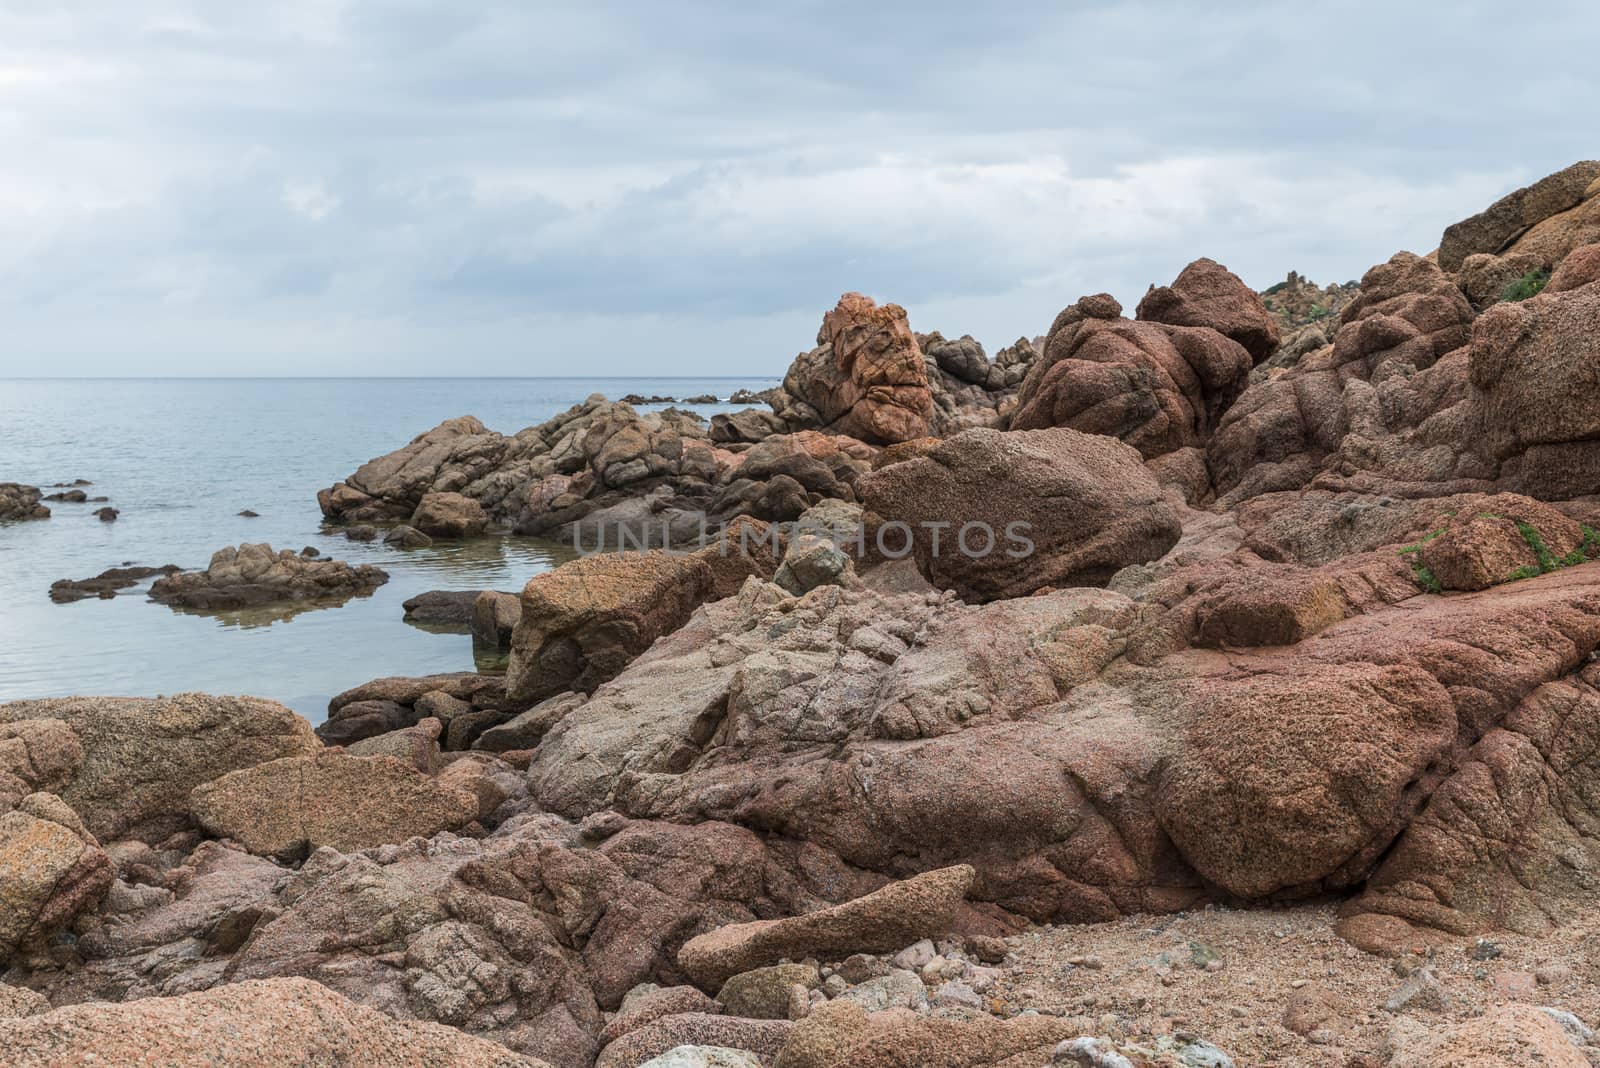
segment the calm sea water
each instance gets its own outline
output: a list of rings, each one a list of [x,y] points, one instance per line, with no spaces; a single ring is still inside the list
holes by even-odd
[[[505,434],[549,418],[592,393],[686,396],[768,388],[776,379],[571,379],[0,380],[0,480],[40,485],[86,479],[122,513],[116,523],[101,523],[92,513],[102,505],[50,502],[51,520],[0,525],[0,700],[85,694],[144,696],[194,691],[272,697],[320,723],[330,695],[374,677],[492,668],[491,661],[475,661],[470,636],[427,631],[403,622],[402,601],[427,589],[520,589],[528,578],[570,556],[570,550],[544,540],[504,536],[409,551],[352,543],[323,529],[315,493],[446,418],[470,413]],[[324,609],[203,614],[180,612],[145,599],[146,585],[106,599],[56,605],[46,595],[53,580],[86,578],[125,563],[203,567],[215,549],[244,542],[268,542],[276,549],[315,546],[327,555],[386,568],[391,580],[371,595]],[[705,416],[730,406],[697,407]]]

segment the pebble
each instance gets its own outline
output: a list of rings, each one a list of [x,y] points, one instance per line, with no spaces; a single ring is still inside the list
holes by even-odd
[[[1098,956],[1075,956],[1068,959],[1067,963],[1073,966],[1093,970],[1100,970],[1104,968],[1104,962]]]
[[[1385,1008],[1390,1012],[1397,1013],[1406,1008],[1423,1009],[1438,1011],[1443,1009],[1448,1001],[1443,985],[1429,968],[1419,968],[1385,1001]]]

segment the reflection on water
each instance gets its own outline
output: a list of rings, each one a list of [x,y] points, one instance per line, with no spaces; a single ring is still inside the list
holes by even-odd
[[[245,608],[208,609],[172,604],[166,606],[173,611],[182,614],[207,617],[222,626],[247,629],[269,627],[276,623],[287,622],[297,616],[314,611],[341,607],[356,599],[372,596],[373,588],[335,596],[274,602]]]
[[[115,523],[102,523],[93,514],[100,504],[52,502],[52,519],[0,526],[0,700],[78,694],[156,695],[190,691],[254,694],[282,701],[319,723],[331,695],[378,676],[504,669],[504,652],[474,649],[469,633],[425,630],[403,622],[403,601],[429,589],[519,591],[529,578],[573,556],[571,548],[531,537],[494,537],[411,550],[348,541],[323,524],[314,493],[446,418],[471,413],[499,431],[512,432],[548,418],[593,392],[687,395],[767,388],[771,380],[252,380],[0,381],[0,480],[45,485],[84,477],[122,513]],[[334,558],[383,567],[391,576],[383,587],[335,605],[307,602],[212,613],[170,609],[146,599],[147,583],[112,598],[53,604],[47,592],[55,579],[87,577],[126,563],[203,568],[217,548],[262,541],[278,549],[311,546]]]

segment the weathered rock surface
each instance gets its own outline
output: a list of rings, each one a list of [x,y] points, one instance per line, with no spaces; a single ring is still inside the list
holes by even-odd
[[[389,580],[386,572],[372,565],[351,565],[339,560],[309,558],[286,549],[276,553],[267,544],[244,544],[236,548],[227,547],[214,554],[206,571],[180,573],[157,580],[150,590],[151,599],[174,606],[205,610],[237,609],[278,602],[328,598],[346,598],[369,591]]]
[[[306,722],[283,705],[256,698],[184,694],[163,698],[58,698],[0,704],[0,725],[16,725],[24,721],[59,721],[72,731],[82,751],[81,765],[56,792],[79,814],[91,834],[104,841],[133,837],[156,841],[191,824],[188,796],[195,787],[229,772],[284,757],[314,753],[321,747]]]
[[[479,595],[485,591],[478,590],[460,591],[435,590],[422,593],[406,600],[402,605],[405,621],[424,625],[466,628],[471,626],[473,615],[473,607]]]
[[[1225,267],[1206,257],[1188,264],[1170,286],[1152,287],[1141,300],[1137,309],[1137,319],[1186,327],[1208,327],[1240,344],[1250,355],[1254,363],[1259,363],[1272,355],[1280,341],[1278,326],[1266,309],[1260,297]]]
[[[44,519],[49,518],[51,513],[48,507],[40,503],[41,495],[37,487],[9,482],[0,482],[0,521]]]
[[[1582,204],[1587,189],[1600,174],[1600,161],[1583,161],[1572,165],[1529,186],[1509,194],[1481,213],[1446,228],[1439,249],[1439,264],[1442,269],[1453,272],[1459,269],[1466,257],[1474,253],[1499,253],[1511,246],[1514,240],[1541,222]]]
[[[0,964],[23,947],[35,946],[99,902],[115,877],[110,861],[72,811],[54,794],[36,793],[23,798],[15,809],[0,813]]]
[[[50,1068],[70,1064],[159,1064],[167,1068],[249,1068],[267,1064],[313,1064],[341,1068],[425,1068],[446,1064],[468,1068],[550,1068],[544,1062],[512,1053],[504,1047],[436,1024],[397,1019],[354,1003],[316,982],[297,977],[233,984],[176,998],[149,998],[121,1004],[95,1003],[71,1006],[20,1019],[0,1020],[0,1048],[5,1048],[7,1063],[18,1068]]]
[[[1061,427],[1123,439],[1148,459],[1204,444],[1221,416],[1246,385],[1253,358],[1249,349],[1207,325],[1175,325],[1154,321],[1134,322],[1121,317],[1121,306],[1107,294],[1085,297],[1058,315],[1046,339],[1044,351],[1023,382],[1009,426],[1015,430]],[[1221,321],[1257,346],[1277,334],[1255,294],[1246,291],[1261,322],[1240,313]],[[1150,308],[1177,319],[1196,319],[1182,299],[1163,300],[1152,290],[1158,302]]]
[[[930,1018],[901,1010],[869,1014],[853,1003],[841,1001],[824,1005],[798,1023],[776,1062],[777,1068],[893,1068],[912,1065],[942,1068],[978,1068],[1048,1064],[1054,1047],[1073,1033],[1071,1022],[1044,1016],[1025,1017],[1004,1021],[981,1015],[965,1020]]]
[[[660,637],[680,627],[699,604],[731,593],[750,575],[772,576],[774,563],[765,528],[756,523],[748,541],[741,542],[737,531],[723,543],[685,555],[659,551],[590,555],[531,578],[522,593],[520,617],[511,636],[507,688],[511,698],[529,703],[566,690],[590,691],[612,677]]]
[[[919,570],[930,582],[974,601],[1020,596],[1045,587],[1104,584],[1119,568],[1159,558],[1179,540],[1180,523],[1134,450],[1110,438],[1059,428],[1033,431],[970,430],[950,439],[923,456],[876,471],[863,480],[866,507],[886,520],[908,524]],[[939,547],[928,524],[943,524]]]
[[[231,772],[194,789],[189,802],[198,822],[212,834],[236,840],[255,854],[291,857],[325,845],[347,852],[458,828],[477,816],[478,803],[472,795],[430,779],[411,764],[386,756],[358,757],[333,751],[313,755],[290,757]]]
[[[719,988],[736,974],[781,960],[863,951],[870,952],[891,950],[947,931],[975,877],[972,868],[959,865],[922,874],[852,901],[803,916],[731,925],[692,939],[679,951],[678,961],[688,975],[705,989]]]
[[[812,425],[874,444],[889,444],[925,436],[932,413],[932,402],[922,355],[903,308],[895,304],[878,305],[861,294],[847,292],[824,318],[818,337],[819,347],[796,359],[785,378],[784,389],[792,399],[787,409],[780,406],[777,413],[793,424]],[[811,409],[815,424],[793,409],[800,406]]]

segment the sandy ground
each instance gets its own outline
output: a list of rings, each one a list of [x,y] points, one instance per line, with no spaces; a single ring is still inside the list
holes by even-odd
[[[1496,934],[1482,947],[1476,939],[1438,937],[1418,955],[1386,960],[1355,949],[1333,934],[1336,906],[1329,904],[1266,911],[1217,908],[1165,916],[1137,916],[1102,925],[1042,927],[1012,938],[1005,976],[992,992],[1014,1010],[1028,1007],[1085,1019],[1086,1033],[1131,1039],[1184,1032],[1212,1043],[1230,1054],[1237,1067],[1351,1068],[1384,1064],[1386,1040],[1399,1015],[1431,1028],[1479,1014],[1504,999],[1567,1010],[1591,1028],[1600,1023],[1600,996],[1594,960],[1600,963],[1600,914],[1540,938]],[[1293,997],[1308,1001],[1319,989],[1330,994],[1343,1022],[1311,1041],[1284,1026],[1285,1011]],[[1403,974],[1425,964],[1433,970],[1449,1000],[1443,1012],[1409,1006],[1395,1014],[1384,1003],[1406,981]],[[1600,1065],[1600,1048],[1585,1049],[1592,1063]]]

